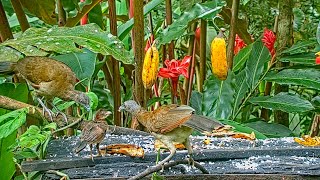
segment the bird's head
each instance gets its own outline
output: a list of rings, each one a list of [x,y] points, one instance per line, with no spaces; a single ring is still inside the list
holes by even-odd
[[[129,101],[125,101],[119,108],[119,111],[122,112],[122,111],[126,111],[130,113],[134,113],[138,111],[141,107],[142,106],[138,105],[136,101],[132,100],[127,100]]]
[[[95,119],[97,121],[104,121],[107,117],[111,115],[113,113],[110,111],[108,111],[104,109],[100,109],[96,112]]]
[[[88,111],[90,111],[91,107],[90,109],[90,99],[85,93],[81,92],[75,97],[74,102],[75,100],[75,102],[80,104],[81,105]]]

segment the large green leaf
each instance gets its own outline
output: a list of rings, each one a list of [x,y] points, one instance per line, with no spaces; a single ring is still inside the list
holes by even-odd
[[[85,48],[83,53],[71,53],[63,55],[62,55],[51,57],[65,63],[66,64],[71,68],[74,73],[75,71],[75,73],[79,80],[87,79],[89,80],[93,74],[95,67],[96,58],[96,54],[92,52]]]
[[[308,65],[316,65],[315,62],[315,53],[300,53],[302,54],[297,54],[286,56],[280,58],[280,61],[284,62],[288,62],[292,63]]]
[[[15,142],[17,132],[16,130],[6,137],[7,138],[0,139],[0,169],[5,169],[5,171],[1,171],[1,178],[4,179],[11,179],[15,171],[15,164],[13,161],[13,153],[10,151],[8,151],[8,147]],[[13,98],[22,102],[27,102],[28,98],[28,88],[26,84],[25,83],[21,84],[5,83],[1,84],[0,85],[0,95],[3,95],[8,97]],[[9,111],[0,108],[0,115],[2,115],[8,112]]]
[[[130,19],[130,20],[123,24],[118,27],[118,36],[120,40],[123,40],[128,33],[129,33],[133,26],[134,22],[133,18]],[[146,15],[151,11],[157,6],[163,2],[165,0],[153,0],[148,3],[148,4],[144,6],[143,10],[144,10],[143,14]]]
[[[236,118],[236,114],[238,110],[240,105],[249,89],[246,80],[246,75],[244,70],[235,76],[235,88],[234,99],[234,103],[232,113],[232,119],[234,119]]]
[[[1,139],[0,140],[0,165],[1,179],[7,180],[11,179],[15,172],[15,164],[13,161],[13,153],[10,151],[8,151],[8,147],[15,142],[16,136],[16,132],[14,132],[5,138]]]
[[[316,39],[312,39],[310,40],[300,41],[296,43],[291,47],[281,52],[281,54],[296,54],[303,53],[310,47],[314,47],[316,44]]]
[[[280,110],[285,112],[294,113],[300,113],[308,111],[315,109],[314,108],[310,102],[304,99],[301,99],[298,95],[294,95],[287,93],[280,93],[276,95],[272,97],[273,96],[267,96],[253,97],[249,99],[249,102],[263,107],[266,108],[274,110]]]
[[[255,87],[264,71],[266,69],[265,67],[270,59],[271,57],[269,51],[263,44],[261,41],[258,41],[253,44],[252,51],[250,54],[248,61],[247,59],[247,64],[245,69],[246,73],[247,83],[250,89],[252,89]]]
[[[287,127],[283,125],[274,123],[269,123],[259,120],[261,121],[256,121],[248,123],[245,124],[245,125],[254,129],[262,133],[268,137],[272,138],[287,137],[292,135],[292,131]]]
[[[0,44],[0,49],[8,46],[13,48],[28,56],[42,56],[47,55],[47,51],[51,52],[55,52],[63,54],[74,52],[81,52],[82,50],[76,47],[76,44],[89,49],[91,51],[96,53],[100,53],[106,55],[112,55],[116,59],[124,63],[129,64],[133,62],[133,59],[128,51],[124,47],[123,43],[116,37],[107,32],[101,30],[97,25],[93,24],[90,24],[82,26],[78,26],[71,28],[64,27],[40,28],[30,28],[17,38],[16,39],[8,40]],[[0,53],[0,61],[8,58]]]
[[[255,134],[256,138],[261,139],[266,139],[267,137],[263,134],[257,130],[256,130],[245,125],[237,122],[235,121],[228,120],[224,119],[220,120],[218,120],[224,124],[230,125],[230,126],[234,127],[234,130],[240,132],[251,134],[253,131]]]
[[[196,112],[200,114],[218,119],[227,119],[231,116],[233,103],[234,101],[233,97],[234,93],[234,84],[233,73],[229,72],[228,78],[224,81],[219,80],[215,76],[211,76],[205,83],[204,94],[194,93],[193,92],[190,103],[193,108],[195,108]]]
[[[19,109],[8,113],[0,116],[0,139],[8,136],[16,130],[22,125],[25,123],[26,119],[26,114],[28,110],[27,108],[22,108],[24,109]]]
[[[244,65],[248,59],[252,51],[252,48],[253,44],[251,44],[246,47],[240,50],[238,54],[234,57],[233,64],[233,69],[232,67],[233,72],[236,72],[243,68]]]
[[[55,10],[56,6],[55,1],[49,0],[33,0],[32,3],[28,0],[20,0],[20,2],[23,6],[25,8],[32,14],[36,16],[46,23],[53,25],[57,24],[57,20]]]
[[[265,78],[265,80],[269,81],[273,81],[280,84],[286,84],[301,85],[306,87],[309,88],[320,90],[320,71],[316,69],[286,69],[277,73],[273,72],[269,73]]]
[[[197,3],[192,7],[190,11],[185,12],[176,20],[159,34],[158,38],[159,44],[165,44],[170,42],[180,37],[184,32],[187,28],[189,23],[195,20],[204,18],[205,19],[209,19],[213,17],[221,11],[222,6],[225,4],[220,1],[211,1],[205,3],[199,4]]]

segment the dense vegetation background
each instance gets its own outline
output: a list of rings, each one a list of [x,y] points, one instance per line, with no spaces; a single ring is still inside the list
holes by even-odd
[[[200,114],[215,118],[235,127],[238,131],[250,133],[254,130],[257,138],[296,136],[310,134],[314,136],[319,134],[320,78],[319,66],[320,60],[315,54],[319,51],[320,35],[319,22],[320,0],[239,0],[192,1],[176,0],[154,0],[150,1],[114,0],[103,1],[97,0],[36,0],[32,1],[22,0],[0,0],[0,7],[0,61],[16,61],[26,56],[48,56],[63,62],[70,66],[79,80],[76,89],[87,92],[90,97],[92,110],[88,115],[73,102],[64,102],[56,98],[54,104],[76,120],[79,117],[90,120],[95,109],[104,108],[114,111],[114,116],[108,119],[109,124],[128,127],[135,127],[135,123],[125,114],[121,114],[117,111],[120,104],[126,100],[135,99],[142,105],[151,109],[163,104],[177,103],[190,105]],[[17,105],[15,101],[8,103],[7,98],[37,106],[27,85],[11,76],[0,75],[0,170],[5,180],[15,176],[19,178],[30,178],[38,176],[38,172],[20,175],[19,166],[22,160],[44,158],[47,144],[52,136],[71,135],[79,133],[76,127],[53,133],[63,127],[59,122],[50,122],[37,116],[25,116],[32,113],[32,109]],[[225,36],[228,45],[227,50],[228,75],[226,80],[220,80],[212,73],[210,45],[222,27],[226,29]],[[144,54],[155,38],[160,57],[160,66],[169,70],[161,71],[152,89],[144,89],[142,81],[142,73]],[[171,65],[165,64],[166,60],[176,59],[176,64]],[[181,61],[188,56],[192,56],[184,65]]]

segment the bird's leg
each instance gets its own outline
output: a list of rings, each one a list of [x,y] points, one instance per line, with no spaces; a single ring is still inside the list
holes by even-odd
[[[45,112],[47,112],[51,122],[53,121],[53,117],[52,119],[54,113],[47,107],[39,97],[36,97],[37,100],[42,107],[43,108],[43,112],[42,112],[45,117]]]
[[[194,160],[192,156],[193,154],[193,150],[191,145],[190,142],[189,138],[188,137],[184,143],[183,143],[186,148],[188,150],[188,154],[189,166],[191,163],[193,167],[194,165]]]
[[[62,115],[64,120],[65,120],[66,123],[68,123],[68,120],[66,114],[59,110],[52,102],[48,101],[48,103],[58,112],[54,115],[57,117],[60,113]]]
[[[99,143],[97,143],[96,146],[98,152],[98,156],[102,156],[101,153],[99,146]]]
[[[90,154],[92,161],[94,161],[92,151],[93,148],[91,143],[89,146],[90,146]]]
[[[169,162],[172,158],[174,155],[176,151],[175,145],[173,143],[167,136],[159,134],[153,133],[152,133],[155,137],[161,141],[164,145],[166,145],[170,152],[170,154],[163,160],[158,163],[159,164],[164,165],[164,163]]]

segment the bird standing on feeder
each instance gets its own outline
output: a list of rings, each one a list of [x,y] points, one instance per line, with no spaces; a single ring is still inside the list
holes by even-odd
[[[170,151],[170,155],[157,164],[163,164],[171,159],[176,152],[176,148],[173,142],[181,143],[184,144],[187,149],[190,156],[190,161],[193,162],[192,156],[192,148],[190,144],[189,137],[194,129],[195,129],[201,132],[206,131],[211,132],[212,130],[220,128],[224,126],[223,124],[217,121],[203,116],[195,115],[195,110],[189,106],[185,105],[181,105],[173,104],[165,106],[162,106],[157,109],[153,111],[148,111],[143,108],[134,101],[130,100],[125,102],[120,106],[119,111],[126,111],[132,114],[132,116],[138,120],[147,130],[165,145],[167,146]]]
[[[103,109],[99,109],[96,113],[95,118],[90,122],[86,122],[83,126],[82,133],[80,139],[80,144],[75,148],[75,152],[78,153],[82,150],[88,145],[90,146],[90,152],[91,158],[93,161],[92,149],[92,145],[95,144],[98,152],[98,156],[101,156],[99,145],[104,138],[109,127],[106,121],[105,120],[108,116],[112,114],[110,111],[107,111]]]

